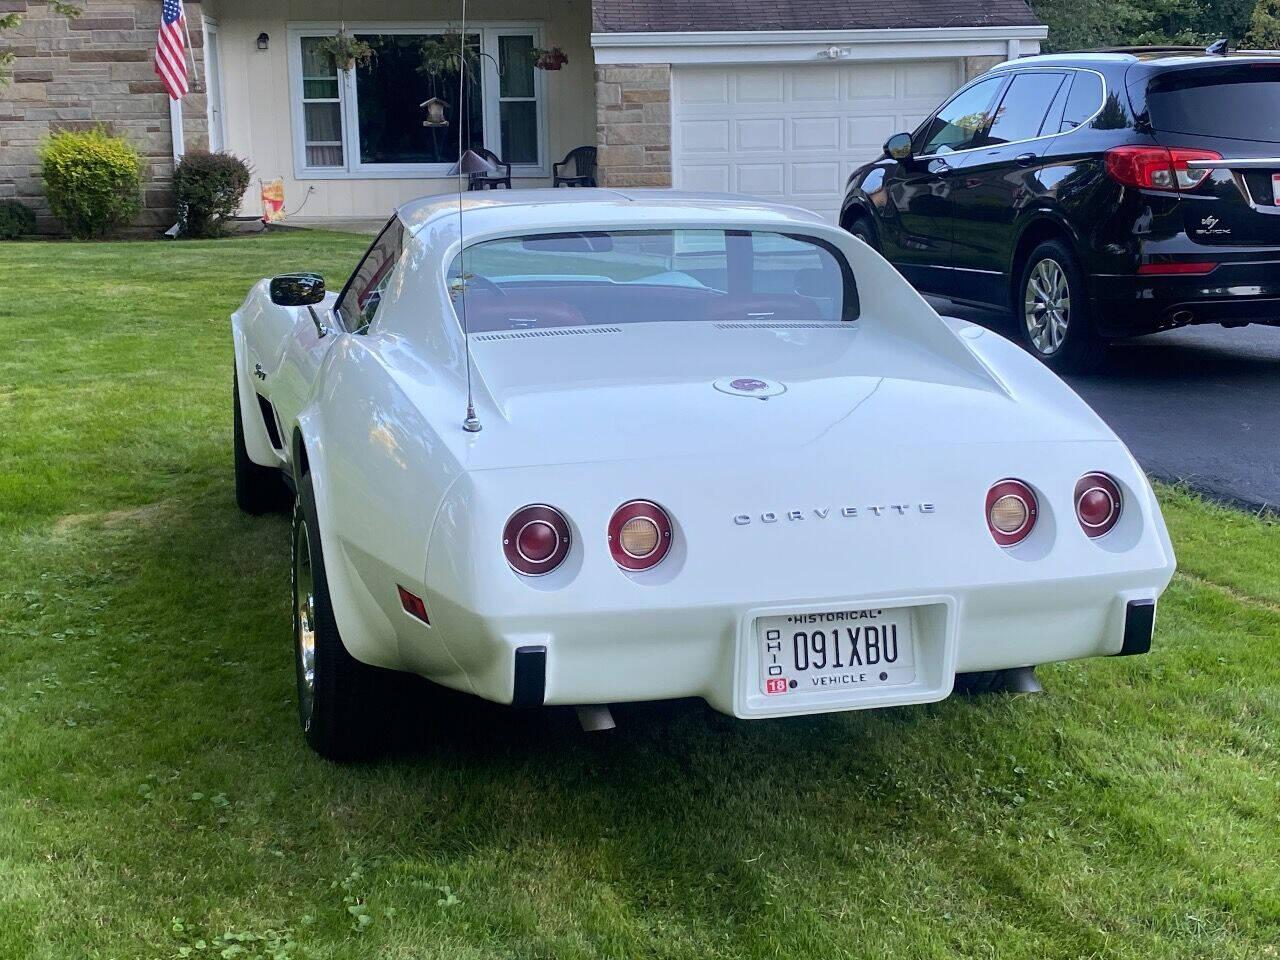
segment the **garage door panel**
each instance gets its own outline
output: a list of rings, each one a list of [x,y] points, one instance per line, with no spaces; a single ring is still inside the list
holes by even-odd
[[[782,116],[777,117],[743,120],[736,120],[735,125],[735,144],[740,153],[762,152],[760,151],[775,152],[785,150],[784,132],[786,123]]]
[[[690,72],[681,75],[679,92],[680,98],[679,102],[686,104],[727,104],[729,100],[728,90],[730,77],[722,73],[700,72]]]
[[[747,104],[783,103],[785,99],[785,74],[774,70],[745,71],[737,77],[736,92],[736,103]]]
[[[887,140],[902,129],[900,125],[901,121],[897,116],[879,116],[877,117],[848,117],[845,121],[845,146],[847,150],[862,151],[871,148],[878,154]]]
[[[899,68],[891,64],[867,64],[847,67],[844,72],[843,97],[851,101],[874,99],[886,100],[895,98],[898,94],[896,79]]]
[[[791,98],[798,103],[809,103],[818,102],[826,104],[839,103],[841,96],[841,78],[839,69],[816,70],[790,70],[791,88]]]
[[[934,107],[950,94],[959,83],[955,63],[924,61],[912,65],[911,69],[903,71],[904,82],[903,95],[909,98],[924,98],[934,101]]]
[[[682,151],[689,154],[706,153],[726,154],[730,152],[730,126],[728,121],[694,120],[680,123],[680,138]]]
[[[690,164],[683,169],[683,181],[681,185],[683,189],[723,193],[728,192],[733,192],[731,182],[731,173],[728,165],[704,165]]]
[[[809,117],[791,119],[791,148],[795,150],[825,150],[830,151],[839,150],[841,143],[841,118],[837,116]]]
[[[801,205],[833,219],[837,214],[849,174],[863,163],[880,155],[884,142],[896,132],[914,129],[960,84],[960,61],[905,62],[776,64],[741,67],[676,66],[673,76],[673,169],[675,185],[686,189],[741,192]]]
[[[792,192],[796,197],[817,198],[822,200],[834,196],[841,188],[840,171],[840,163],[836,161],[815,163],[794,163],[790,164],[792,176]]]
[[[738,175],[736,187],[739,192],[765,197],[783,197],[787,195],[786,182],[787,165],[783,162],[779,161],[774,163],[742,164],[737,166]]]

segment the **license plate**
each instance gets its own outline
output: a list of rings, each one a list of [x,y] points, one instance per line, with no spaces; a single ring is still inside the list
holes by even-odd
[[[1273,198],[1276,205],[1280,205],[1280,172],[1272,175],[1273,194]]]
[[[914,682],[916,675],[916,652],[911,609],[868,608],[764,617],[755,621],[760,653],[762,693],[776,697],[902,685]]]

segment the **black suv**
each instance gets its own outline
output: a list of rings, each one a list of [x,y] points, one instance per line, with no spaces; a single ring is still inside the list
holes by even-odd
[[[1033,57],[1004,64],[965,85],[913,134],[897,134],[886,143],[884,157],[854,172],[841,211],[841,225],[881,251],[919,290],[962,302],[1013,309],[1023,345],[1057,370],[1083,369],[1098,359],[1107,341],[1197,323],[1280,323],[1280,57],[1193,54],[1165,50]]]

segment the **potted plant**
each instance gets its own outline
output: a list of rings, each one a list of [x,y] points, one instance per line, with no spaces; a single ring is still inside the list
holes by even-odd
[[[559,70],[569,62],[567,55],[558,47],[553,47],[549,49],[536,48],[532,51],[535,68],[543,70],[552,71]]]
[[[318,45],[319,49],[333,57],[339,70],[347,71],[356,66],[366,66],[373,60],[373,51],[370,45],[348,33],[344,24],[335,36],[327,38]]]
[[[430,76],[459,72],[462,61],[461,56],[462,38],[460,32],[454,31],[427,37],[421,44],[421,62],[418,68],[419,73]],[[478,60],[479,52],[475,37],[467,37],[467,60],[474,62]]]

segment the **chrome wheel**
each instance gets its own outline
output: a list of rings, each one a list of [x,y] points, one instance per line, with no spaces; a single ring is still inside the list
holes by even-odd
[[[304,730],[310,730],[314,710],[316,679],[316,641],[315,590],[307,522],[299,519],[295,535],[293,580],[294,590],[294,625],[297,662],[299,709]]]
[[[1071,305],[1071,293],[1066,273],[1057,261],[1047,258],[1039,261],[1028,275],[1024,292],[1024,321],[1031,344],[1044,356],[1050,356],[1060,349],[1067,335]]]

